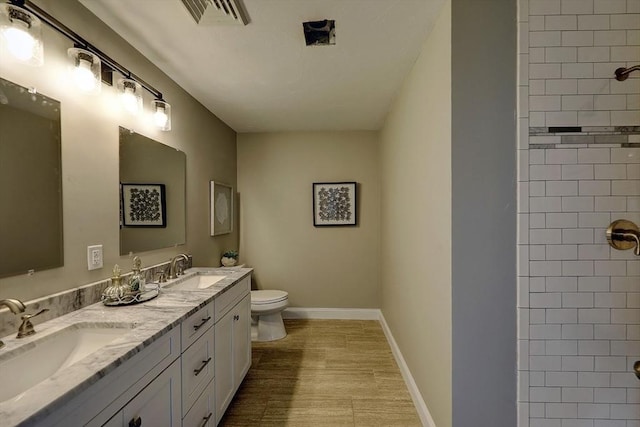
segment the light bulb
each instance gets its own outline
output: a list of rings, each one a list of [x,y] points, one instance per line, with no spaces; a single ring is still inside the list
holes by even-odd
[[[159,98],[152,101],[151,104],[153,113],[152,117],[154,125],[161,131],[171,131],[171,105],[162,99]]]
[[[77,66],[74,67],[73,71],[73,75],[75,82],[79,89],[85,92],[90,92],[94,90],[96,86],[96,80],[94,75],[91,69],[92,64],[88,61],[81,58],[78,62]]]
[[[168,121],[168,117],[163,107],[158,106],[153,116],[154,123],[157,127],[162,128],[166,127]]]
[[[126,87],[121,95],[121,101],[126,111],[132,114],[138,114],[139,110],[139,104],[138,97],[136,97],[133,88]]]
[[[7,44],[7,48],[14,57],[21,61],[28,61],[32,59],[34,55],[34,48],[36,44],[35,39],[28,32],[25,28],[13,26],[5,29],[3,33]],[[26,26],[26,23],[19,22],[21,26]]]

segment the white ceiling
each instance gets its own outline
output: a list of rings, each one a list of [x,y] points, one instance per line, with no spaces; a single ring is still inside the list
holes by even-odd
[[[381,127],[390,105],[402,82],[414,63],[445,0],[242,0],[250,21],[246,26],[221,25],[207,26],[196,24],[180,0],[79,0],[84,5],[137,49],[218,117],[238,132],[313,130],[376,130]],[[302,22],[334,18],[336,22],[336,46],[305,46]],[[135,65],[123,63],[135,73]]]

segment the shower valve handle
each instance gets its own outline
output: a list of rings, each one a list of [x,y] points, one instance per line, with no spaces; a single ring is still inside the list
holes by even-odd
[[[612,247],[619,250],[623,250],[634,249],[634,253],[636,256],[640,256],[640,230],[636,224],[630,221],[620,219],[615,221],[610,224],[606,231],[606,236],[607,240]]]

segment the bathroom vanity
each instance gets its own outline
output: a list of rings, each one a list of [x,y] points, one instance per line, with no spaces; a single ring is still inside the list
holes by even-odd
[[[163,284],[159,297],[144,303],[130,306],[107,307],[99,303],[35,326],[38,334],[26,339],[4,338],[6,347],[0,350],[0,368],[9,359],[16,364],[13,369],[24,368],[27,377],[49,362],[56,350],[56,343],[67,335],[92,337],[76,344],[78,348],[94,345],[97,350],[66,366],[60,367],[35,385],[22,385],[24,390],[15,395],[9,392],[0,403],[0,417],[2,425],[13,426],[32,425],[45,426],[175,426],[194,427],[217,425],[246,374],[251,362],[250,317],[250,268],[232,270],[195,268],[175,280]],[[106,338],[99,335],[112,328]],[[20,366],[23,359],[31,366]]]

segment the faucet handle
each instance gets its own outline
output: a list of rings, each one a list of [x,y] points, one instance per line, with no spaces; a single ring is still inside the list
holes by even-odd
[[[160,271],[156,273],[156,280],[160,283],[164,283],[167,281],[166,274],[164,271]]]
[[[45,308],[41,310],[34,314],[25,314],[21,316],[22,323],[21,324],[18,331],[17,338],[23,338],[32,335],[36,332],[30,319],[50,310]]]

